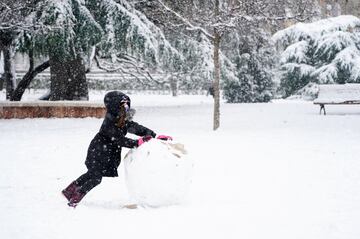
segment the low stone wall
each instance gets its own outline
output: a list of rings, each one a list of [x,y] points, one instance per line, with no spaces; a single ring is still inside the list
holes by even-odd
[[[103,103],[88,102],[80,101],[35,101],[33,102],[0,102],[0,119],[9,119],[16,118],[20,119],[27,118],[76,118],[93,117],[100,118],[104,117],[106,110]]]

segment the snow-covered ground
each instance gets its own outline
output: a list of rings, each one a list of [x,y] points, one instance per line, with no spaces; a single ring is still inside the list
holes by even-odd
[[[319,115],[319,108],[310,102],[282,101],[265,104],[221,104],[221,128],[217,132],[212,131],[212,106],[210,96],[182,96],[175,98],[165,96],[133,95],[133,103],[138,109],[135,120],[159,133],[171,135],[185,145],[194,161],[193,182],[187,202],[182,205],[166,207],[129,209],[122,207],[130,203],[124,180],[124,167],[120,165],[118,178],[105,178],[101,184],[88,194],[76,209],[69,208],[60,193],[63,188],[86,170],[84,163],[88,144],[101,125],[102,119],[46,119],[0,120],[0,237],[16,239],[117,238],[174,238],[295,239],[360,239],[360,143],[360,106],[328,106],[326,116]]]
[[[177,97],[171,97],[168,92],[161,92],[164,94],[159,94],[159,92],[153,91],[122,91],[131,96],[132,104],[133,107],[142,106],[164,106],[187,105],[196,105],[206,103],[212,103],[213,101],[211,97],[205,97],[202,95],[189,95],[181,94]],[[47,93],[47,91],[40,89],[36,90],[30,89],[31,90],[26,90],[22,98],[22,101],[37,101],[39,98]],[[96,102],[103,102],[103,98],[107,91],[94,91],[89,91],[89,101]],[[5,100],[6,98],[5,90],[0,91],[0,102]]]

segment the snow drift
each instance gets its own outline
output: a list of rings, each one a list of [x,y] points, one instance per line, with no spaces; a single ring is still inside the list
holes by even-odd
[[[190,185],[193,163],[182,144],[158,140],[153,139],[137,148],[130,150],[124,159],[126,184],[132,201],[138,205],[156,207],[178,204],[184,201]]]

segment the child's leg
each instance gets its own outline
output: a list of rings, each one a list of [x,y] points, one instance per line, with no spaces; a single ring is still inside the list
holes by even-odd
[[[102,180],[102,177],[101,172],[97,171],[89,170],[89,171],[81,176],[76,180],[78,184],[80,187],[79,191],[86,194],[96,186],[100,184]]]
[[[88,170],[86,173],[82,174],[79,178],[75,180],[77,186],[78,185],[80,187],[86,183],[91,177],[91,172],[90,174]]]
[[[82,175],[76,180],[75,180],[70,184],[63,190],[62,189],[62,194],[66,197],[69,202],[71,199],[78,190],[79,192],[80,187],[85,183],[86,183],[86,181],[90,179],[90,176],[88,172]]]
[[[88,192],[96,186],[101,183],[102,179],[102,175],[99,171],[89,170],[89,171],[82,175],[76,180],[74,181],[77,186],[75,191],[72,195],[69,201],[68,205],[74,207],[78,206],[77,205]]]

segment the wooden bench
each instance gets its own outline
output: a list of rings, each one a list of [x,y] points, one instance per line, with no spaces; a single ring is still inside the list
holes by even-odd
[[[319,91],[318,98],[314,100],[314,104],[319,105],[320,105],[320,115],[323,110],[325,116],[326,114],[325,105],[343,105],[360,104],[360,84],[350,83],[352,84],[332,85],[319,85]]]

